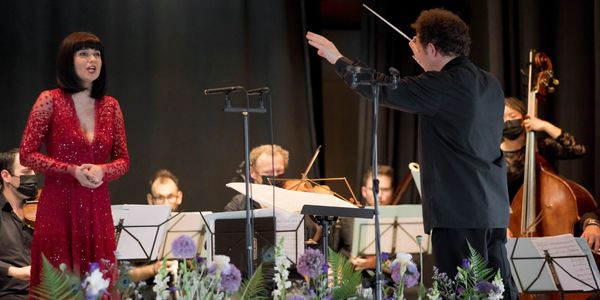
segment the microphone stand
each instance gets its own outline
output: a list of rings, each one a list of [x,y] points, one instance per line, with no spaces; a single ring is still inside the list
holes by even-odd
[[[222,111],[229,113],[241,113],[243,118],[244,149],[245,169],[245,189],[246,195],[245,199],[246,207],[246,239],[245,243],[247,262],[247,277],[251,279],[253,272],[254,250],[253,221],[251,216],[252,210],[251,205],[250,190],[249,147],[249,113],[267,113],[261,101],[260,107],[250,107],[248,91],[242,87],[236,87],[231,89],[226,89],[222,91],[219,89],[211,89],[214,91],[225,94],[225,106]],[[246,99],[246,106],[234,107],[231,103],[230,94],[235,91],[243,91]],[[215,93],[210,90],[205,90],[205,94],[210,94]]]
[[[389,68],[392,75],[391,80],[377,80],[377,72],[373,69],[354,66],[348,66],[352,74],[352,88],[356,88],[359,85],[367,85],[371,86],[373,103],[372,110],[373,110],[372,127],[372,142],[371,146],[372,150],[372,190],[374,202],[375,239],[376,265],[376,283],[375,300],[382,300],[383,282],[383,277],[381,263],[381,249],[379,211],[379,202],[378,198],[379,192],[378,167],[378,141],[377,137],[378,127],[378,115],[380,86],[391,86],[395,89],[397,85],[399,77],[399,72],[393,68]]]

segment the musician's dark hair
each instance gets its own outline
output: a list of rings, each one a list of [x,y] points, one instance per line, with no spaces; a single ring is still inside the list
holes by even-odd
[[[421,43],[424,47],[429,43],[433,44],[438,51],[445,55],[460,56],[469,56],[471,41],[469,34],[469,29],[465,22],[457,15],[449,11],[439,8],[427,10],[422,11],[418,18],[411,26],[415,29]]]
[[[0,171],[5,170],[7,170],[10,174],[14,174],[14,165],[16,157],[16,156],[19,152],[19,148],[15,148],[5,152],[0,152]],[[4,186],[4,181],[0,180],[0,191],[2,191]]]
[[[107,79],[107,66],[102,44],[99,38],[92,33],[86,32],[75,32],[68,35],[62,42],[59,48],[57,63],[57,84],[60,89],[67,93],[76,93],[85,90],[80,80],[75,71],[74,64],[74,56],[77,51],[84,49],[92,49],[100,51],[102,63],[99,76],[92,84],[90,95],[92,98],[99,99],[103,97],[106,93]]]

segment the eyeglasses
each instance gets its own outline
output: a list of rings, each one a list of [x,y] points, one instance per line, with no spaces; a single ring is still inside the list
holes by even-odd
[[[157,204],[161,204],[166,202],[171,203],[175,203],[177,200],[177,194],[163,195],[155,195],[151,194],[152,198],[154,199]]]
[[[384,193],[389,193],[393,191],[393,188],[391,187],[379,187],[379,192]],[[371,186],[366,186],[367,189],[371,190],[374,188]]]

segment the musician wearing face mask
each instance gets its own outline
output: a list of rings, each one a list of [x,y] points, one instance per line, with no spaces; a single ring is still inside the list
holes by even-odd
[[[524,166],[525,156],[526,132],[531,131],[546,133],[546,137],[538,138],[538,146],[539,154],[544,158],[548,160],[561,159],[571,159],[578,158],[585,154],[586,150],[584,146],[576,143],[574,136],[549,122],[535,117],[526,116],[526,108],[523,102],[516,98],[512,97],[507,97],[505,103],[503,137],[501,145],[501,149],[505,156],[507,167],[507,174],[509,193],[509,199],[512,200],[523,183]]]
[[[27,299],[29,290],[31,242],[34,231],[24,223],[23,205],[25,200],[35,197],[37,193],[37,180],[33,170],[20,164],[19,149],[14,149],[0,154],[0,174],[2,179],[0,186],[0,239],[2,243],[0,250],[0,299]]]
[[[251,182],[258,184],[269,184],[268,178],[273,176],[276,177],[281,177],[284,173],[289,161],[289,152],[278,145],[262,145],[252,149],[249,155],[250,171]],[[233,197],[231,201],[225,206],[224,211],[240,211],[246,209],[245,202],[245,197],[242,193]],[[251,199],[252,210],[261,208],[261,205],[257,202]]]

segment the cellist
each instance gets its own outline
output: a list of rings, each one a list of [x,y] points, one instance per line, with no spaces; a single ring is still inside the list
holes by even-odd
[[[522,101],[514,97],[506,97],[505,102],[503,136],[501,148],[506,160],[509,197],[512,200],[523,183],[523,177],[525,154],[525,133],[529,131],[534,131],[544,133],[548,136],[539,139],[537,144],[540,155],[547,160],[562,159],[574,159],[583,156],[586,152],[585,146],[577,143],[573,135],[563,130],[550,122],[531,116],[527,116],[526,107]]]
[[[577,143],[573,135],[563,130],[550,122],[531,116],[527,116],[525,105],[522,101],[514,97],[506,97],[505,102],[503,136],[502,142],[500,146],[505,158],[507,167],[507,179],[509,194],[509,198],[511,202],[523,183],[525,154],[525,134],[529,131],[544,132],[547,136],[536,141],[540,155],[547,160],[562,159],[573,159],[578,158],[584,155],[586,151],[585,146]],[[508,231],[509,236],[513,235]]]

